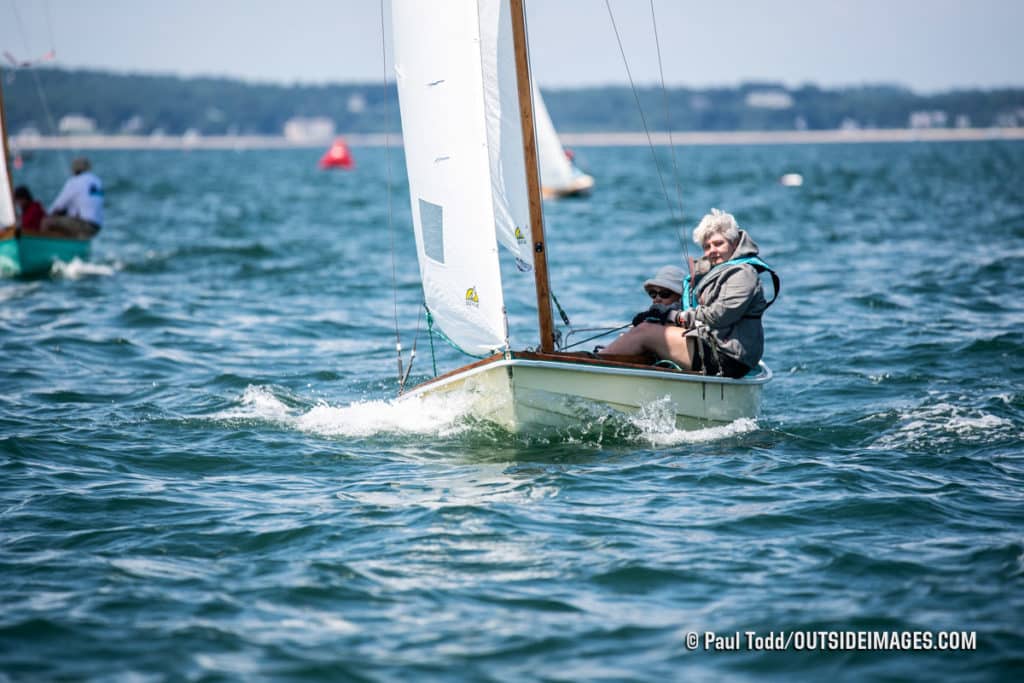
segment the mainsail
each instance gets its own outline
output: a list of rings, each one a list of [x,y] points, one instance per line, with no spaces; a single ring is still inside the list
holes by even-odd
[[[12,226],[17,222],[13,201],[10,171],[8,167],[8,153],[7,144],[8,134],[3,109],[3,99],[2,92],[0,92],[0,230]]]
[[[460,349],[479,356],[507,346],[507,336],[497,243],[511,250],[522,270],[531,264],[528,204],[514,66],[509,0],[392,0],[393,49],[414,228],[426,303],[441,331]]]

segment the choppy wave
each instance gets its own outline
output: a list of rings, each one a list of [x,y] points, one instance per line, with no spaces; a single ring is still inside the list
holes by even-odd
[[[211,417],[216,420],[256,420],[274,423],[310,433],[328,436],[365,437],[379,435],[431,435],[440,437],[455,436],[470,427],[463,419],[468,412],[468,405],[458,401],[456,397],[409,400],[384,399],[355,401],[347,405],[337,406],[321,403],[312,407],[289,405],[280,399],[269,386],[248,386],[239,399],[239,405],[219,412]]]
[[[918,404],[895,411],[894,425],[879,437],[870,448],[898,449],[916,452],[950,452],[959,448],[998,443],[1016,443],[1024,440],[1024,424],[1015,421],[1009,417],[995,414],[985,405],[989,402],[984,395],[933,395],[926,398]],[[1011,398],[1006,394],[997,396],[996,400],[1010,402]]]
[[[96,151],[92,160],[111,196],[110,213],[90,263],[70,264],[56,277],[0,281],[0,680],[290,679],[417,680],[641,680],[786,678],[903,679],[1015,679],[1024,650],[1019,624],[1024,608],[1024,407],[1020,288],[1024,232],[1024,143],[921,144],[689,147],[680,165],[689,225],[712,205],[733,211],[783,277],[782,297],[766,313],[766,362],[776,373],[763,392],[761,417],[703,429],[679,430],[664,399],[629,417],[581,407],[575,429],[518,439],[473,417],[470,395],[395,400],[395,317],[402,347],[418,349],[417,373],[446,372],[465,360],[426,333],[407,195],[397,185],[389,207],[386,150],[357,149],[358,170],[342,177],[317,171],[318,150],[158,153]],[[551,282],[560,304],[579,327],[627,321],[649,303],[639,284],[677,254],[679,221],[663,202],[647,148],[591,148],[584,153],[598,186],[586,201],[545,204]],[[794,630],[967,630],[977,633],[977,650],[951,652],[688,652],[684,633]],[[537,338],[530,281],[509,273],[507,304],[511,339],[528,346]],[[50,197],[60,185],[33,162],[15,179]],[[397,290],[393,290],[388,225],[394,225]],[[779,187],[784,172],[801,173],[803,187]]]

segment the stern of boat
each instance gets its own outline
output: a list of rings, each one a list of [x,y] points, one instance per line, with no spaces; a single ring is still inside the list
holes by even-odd
[[[55,262],[60,261],[68,264],[75,259],[88,260],[91,249],[91,239],[80,239],[22,233],[18,239],[19,247],[20,272],[25,275],[40,274],[49,272]]]

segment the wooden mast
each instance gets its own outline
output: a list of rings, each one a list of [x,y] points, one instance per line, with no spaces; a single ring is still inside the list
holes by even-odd
[[[533,257],[541,352],[551,354],[554,350],[554,338],[542,210],[542,201],[538,170],[527,41],[523,0],[510,0],[513,39],[519,104],[528,195],[531,234],[533,239]]]

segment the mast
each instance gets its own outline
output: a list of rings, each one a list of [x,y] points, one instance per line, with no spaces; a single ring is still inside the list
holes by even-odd
[[[527,41],[523,0],[510,0],[511,16],[517,84],[528,196],[531,234],[533,239],[533,258],[541,353],[550,353],[554,352],[554,331],[552,317],[541,199],[532,104]]]

